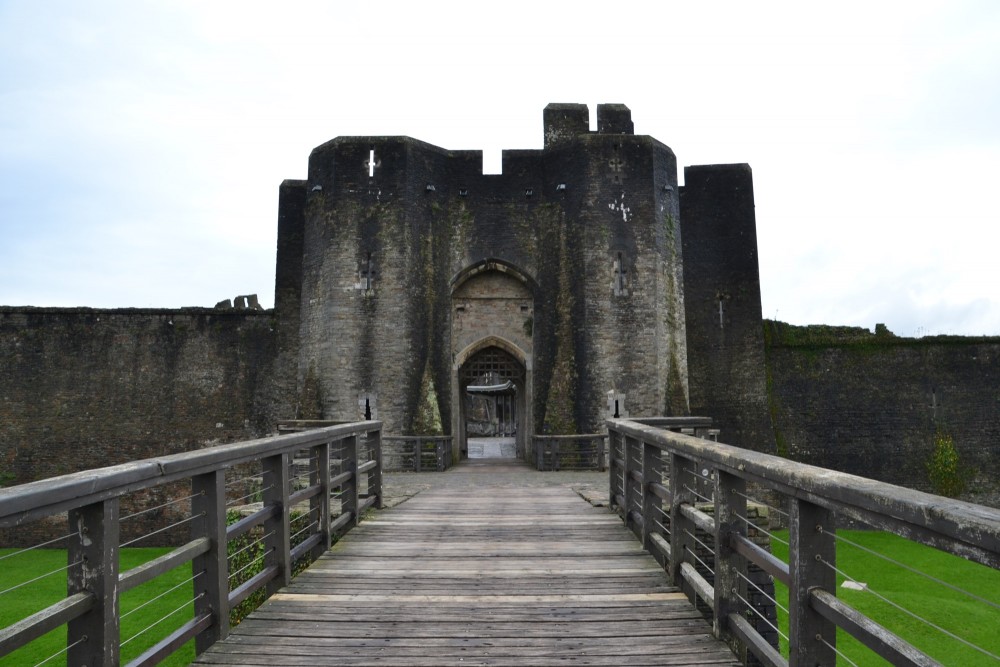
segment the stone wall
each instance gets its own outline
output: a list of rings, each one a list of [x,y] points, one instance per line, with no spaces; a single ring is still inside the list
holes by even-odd
[[[0,474],[4,486],[76,471],[265,435],[273,430],[276,419],[290,417],[294,407],[277,361],[274,312],[203,309],[163,310],[129,309],[116,310],[19,308],[0,307]]]
[[[766,321],[769,401],[779,452],[795,460],[931,492],[926,468],[938,431],[953,437],[970,486],[965,498],[1000,507],[1000,338],[938,337],[915,339],[897,338],[880,326],[873,332],[858,328],[800,327]]]
[[[766,452],[775,451],[765,396],[764,342],[761,326],[761,306],[752,174],[748,164],[687,167],[680,199],[684,264],[684,282],[691,414],[711,416],[726,443]]]

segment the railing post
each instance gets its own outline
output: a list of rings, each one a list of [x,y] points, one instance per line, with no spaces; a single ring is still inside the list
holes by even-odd
[[[413,441],[414,463],[413,462],[414,472],[421,473],[422,455],[422,443],[418,438]]]
[[[641,496],[643,521],[642,532],[642,543],[645,550],[652,555],[662,566],[666,566],[665,557],[653,544],[650,535],[659,532],[656,526],[656,520],[662,520],[662,499],[651,492],[650,485],[663,483],[663,474],[662,451],[652,444],[639,441],[642,451],[642,480]]]
[[[310,473],[310,485],[319,485],[321,492],[310,499],[310,512],[316,512],[317,532],[322,536],[319,544],[313,548],[311,556],[313,560],[317,559],[331,546],[332,540],[331,532],[330,503],[331,491],[330,482],[331,478],[330,469],[330,443],[326,442],[313,448],[315,459],[314,467]]]
[[[615,462],[618,460],[624,460],[621,444],[623,440],[623,436],[609,425],[608,434],[609,455],[608,456],[609,478],[609,504],[613,510],[618,508],[618,495],[624,497],[623,478],[623,472],[620,466]]]
[[[289,466],[290,456],[287,452],[262,459],[265,484],[263,495],[263,507],[276,506],[280,509],[277,515],[269,519],[263,524],[265,553],[264,563],[266,567],[277,566],[278,575],[267,583],[266,596],[270,596],[291,582],[290,543],[290,513],[288,502],[290,483]]]
[[[742,608],[739,598],[742,592],[744,599],[750,600],[744,578],[747,574],[747,563],[730,545],[731,535],[747,535],[746,519],[747,507],[745,480],[721,470],[716,470],[714,501],[715,529],[715,553],[714,608],[715,613],[713,631],[716,637],[726,640],[735,649],[735,644],[728,626],[729,613],[739,613]]]
[[[671,557],[667,570],[670,581],[673,585],[683,588],[691,601],[695,602],[696,594],[689,586],[682,586],[684,580],[680,573],[681,563],[689,560],[687,553],[695,551],[695,544],[692,536],[695,532],[695,527],[691,521],[684,517],[680,509],[682,504],[694,504],[694,496],[692,491],[685,488],[684,476],[691,474],[691,461],[677,454],[672,453],[670,467],[670,535]]]
[[[212,625],[194,637],[196,654],[200,655],[214,643],[228,636],[230,629],[228,599],[228,565],[226,525],[225,476],[222,469],[192,477],[192,539],[207,537],[210,542],[209,551],[196,557],[192,562],[193,583],[195,596],[194,607],[195,618],[209,613],[212,617]]]
[[[67,664],[110,667],[119,665],[120,640],[118,580],[119,570],[119,502],[117,497],[68,511],[69,524],[77,539],[68,540],[67,595],[88,592],[94,596],[94,606],[86,613],[70,621],[67,625]]]
[[[820,588],[833,595],[836,591],[834,524],[832,512],[803,500],[792,498],[789,543],[789,610],[789,667],[809,667],[835,664],[836,626],[811,608],[810,589]]]
[[[374,507],[377,509],[383,509],[382,474],[382,462],[381,429],[367,433],[370,444],[370,452],[371,460],[375,461],[376,465],[369,474],[368,491],[369,495],[375,494],[377,499]],[[436,444],[434,449],[437,450]]]
[[[635,534],[635,527],[630,517],[631,510],[636,507],[641,507],[641,496],[636,491],[636,486],[631,474],[636,467],[636,463],[633,458],[633,453],[636,441],[633,437],[626,435],[623,439],[623,496],[624,500],[623,517],[626,527],[629,527]]]
[[[350,478],[342,485],[342,511],[351,514],[351,526],[357,526],[360,520],[358,515],[359,501],[358,456],[359,437],[355,434],[345,438],[342,442],[343,446],[342,453],[343,457],[342,464],[342,473],[350,473]]]

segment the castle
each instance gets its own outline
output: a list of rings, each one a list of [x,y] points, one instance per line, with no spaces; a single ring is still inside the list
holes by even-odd
[[[781,454],[819,465],[926,489],[925,461],[937,432],[952,434],[969,469],[970,484],[996,502],[1000,461],[1000,339],[902,339],[863,330],[809,329],[761,321],[752,174],[747,164],[686,166],[680,187],[676,158],[668,146],[634,131],[630,110],[619,104],[598,104],[595,132],[584,104],[550,104],[543,112],[544,148],[504,151],[502,174],[483,174],[481,151],[451,151],[405,137],[340,137],[312,150],[306,180],[287,180],[280,185],[274,310],[265,311],[241,297],[236,308],[119,309],[0,307],[0,485],[271,433],[278,419],[382,420],[386,435],[443,433],[452,436],[454,460],[465,456],[467,436],[484,423],[477,406],[490,397],[497,428],[516,438],[518,456],[532,461],[533,435],[598,433],[609,416],[694,415],[711,416],[724,442]]]
[[[348,420],[377,416],[391,435],[427,432],[431,420],[453,435],[456,461],[465,449],[469,387],[493,387],[508,397],[501,405],[522,457],[530,453],[532,433],[596,433],[611,416],[712,414],[731,437],[749,446],[766,446],[766,407],[729,394],[753,395],[743,383],[728,384],[729,352],[756,366],[757,396],[763,396],[763,348],[751,171],[746,164],[686,168],[686,185],[679,188],[676,159],[670,148],[649,136],[635,135],[629,109],[621,104],[597,105],[597,131],[591,132],[587,105],[551,104],[544,110],[544,148],[503,152],[502,174],[483,175],[481,151],[449,151],[405,137],[339,137],[312,150],[307,180],[281,184],[276,309],[282,323],[298,323],[298,379],[316,386],[311,415]]]

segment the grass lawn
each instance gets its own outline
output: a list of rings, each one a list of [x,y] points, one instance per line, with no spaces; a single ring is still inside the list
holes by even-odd
[[[1000,656],[1000,610],[906,570],[842,541],[838,541],[837,568],[856,581],[866,583],[872,590],[904,608],[964,639]],[[887,533],[847,530],[838,532],[839,536],[1000,605],[1000,571],[995,570]],[[837,575],[838,597],[945,665],[968,667],[987,665],[996,667],[1000,662],[967,647],[877,598],[872,592],[841,589],[844,577]],[[837,648],[855,663],[864,666],[889,664],[843,631],[838,631]],[[775,555],[787,562],[787,546],[775,540],[771,543]],[[777,600],[786,607],[789,593],[781,583],[775,582]],[[787,634],[788,618],[779,608],[779,627]],[[787,542],[788,531],[779,531],[776,535]],[[787,656],[787,646],[782,638],[782,652]],[[851,664],[841,659],[838,664]]]
[[[191,565],[185,564],[123,595],[121,602],[121,639],[124,644],[121,649],[122,665],[133,659],[193,616],[191,583],[183,583],[191,578]],[[56,549],[39,549],[8,558],[2,558],[15,550],[0,548],[0,591],[50,572],[54,573],[28,585],[0,596],[0,627],[5,627],[64,598],[66,594],[66,551]],[[32,642],[0,660],[3,665],[36,665],[66,647],[66,631],[64,626]],[[164,548],[132,548],[120,550],[120,567],[122,572],[170,551]],[[194,658],[193,642],[189,643],[162,665],[188,665]],[[61,656],[46,664],[65,665],[65,657]],[[180,584],[178,588],[147,604],[151,599]],[[168,618],[163,618],[176,610],[180,610]]]

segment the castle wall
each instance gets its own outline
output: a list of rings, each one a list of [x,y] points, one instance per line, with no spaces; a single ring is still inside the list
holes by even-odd
[[[767,321],[768,343],[769,398],[779,453],[804,462],[931,492],[926,467],[938,430],[954,438],[962,466],[968,468],[969,499],[1000,507],[1000,339],[952,338],[906,339],[875,335],[863,329],[836,329],[829,327],[797,327]]]
[[[689,382],[692,414],[711,416],[724,442],[760,451],[772,452],[774,445],[765,397],[764,341],[761,326],[761,306],[752,175],[749,164],[685,167],[685,185],[681,193],[681,218],[683,241],[685,306],[686,310]]]
[[[203,309],[165,310],[126,309],[116,310],[19,308],[4,307],[0,309],[0,468],[6,485],[215,444],[257,437],[272,432],[275,419],[289,416],[290,404],[281,391],[272,313],[260,311],[222,311]]]

